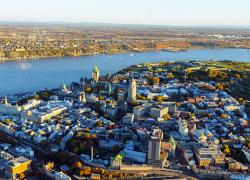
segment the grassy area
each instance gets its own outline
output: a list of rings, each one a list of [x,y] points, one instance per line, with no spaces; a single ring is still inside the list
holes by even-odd
[[[213,66],[215,67],[226,68],[231,69],[237,71],[248,71],[249,73],[250,69],[250,63],[246,62],[242,62],[228,61],[208,61],[203,63],[209,66]]]

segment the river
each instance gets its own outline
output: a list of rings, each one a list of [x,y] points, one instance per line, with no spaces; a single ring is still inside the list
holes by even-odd
[[[51,58],[37,60],[13,61],[0,62],[0,95],[10,94],[18,92],[36,91],[45,88],[55,88],[59,86],[64,82],[69,83],[73,81],[78,81],[81,76],[90,76],[92,70],[95,65],[99,67],[102,75],[119,71],[121,69],[131,65],[146,62],[171,61],[192,60],[198,60],[202,61],[207,60],[230,60],[250,62],[250,53],[245,49],[200,49],[196,50],[190,50],[182,52],[175,52],[159,51],[155,52],[133,53],[122,54],[89,56],[73,57]]]

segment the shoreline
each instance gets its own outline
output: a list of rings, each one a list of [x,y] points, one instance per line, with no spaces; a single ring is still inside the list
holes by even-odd
[[[105,55],[110,55],[121,54],[132,53],[136,53],[153,52],[163,52],[167,50],[161,49],[163,50],[153,49],[148,49],[146,50],[141,50],[127,51],[123,51],[111,53],[90,53],[82,54],[75,56],[71,55],[57,56],[42,56],[32,57],[18,58],[4,59],[0,59],[0,63],[5,62],[23,62],[31,60],[44,60],[48,58],[57,58],[74,57],[81,57],[88,56]],[[183,51],[192,50],[190,49],[186,49],[188,50],[184,50],[173,52],[174,53],[175,53]],[[169,52],[171,52],[170,50]]]
[[[232,49],[244,49],[248,50],[248,48],[239,48],[235,47],[227,48],[215,48],[209,47],[211,48],[201,47],[192,47],[194,48],[180,49],[176,49],[178,50],[172,49],[149,49],[141,50],[127,51],[123,51],[111,53],[90,53],[82,54],[75,56],[71,55],[57,56],[38,56],[34,57],[16,58],[10,58],[12,59],[7,58],[1,59],[0,57],[0,63],[9,62],[23,62],[31,60],[44,60],[48,58],[57,58],[74,57],[81,57],[88,56],[105,55],[112,55],[119,54],[136,53],[154,52],[166,52],[175,53],[179,53],[191,50],[199,50],[208,49],[215,50]]]

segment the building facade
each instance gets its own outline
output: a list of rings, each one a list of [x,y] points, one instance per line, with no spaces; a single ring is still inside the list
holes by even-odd
[[[132,79],[129,85],[128,92],[128,101],[135,100],[136,100],[137,91],[136,80],[134,79]]]

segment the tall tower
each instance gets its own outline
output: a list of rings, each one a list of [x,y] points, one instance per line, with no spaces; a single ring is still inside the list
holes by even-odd
[[[162,143],[163,133],[160,129],[154,129],[152,134],[148,142],[148,163],[155,162],[160,160],[160,156]]]
[[[100,74],[100,71],[98,67],[96,66],[95,66],[92,72],[92,79],[96,84],[98,82]]]
[[[129,85],[128,92],[128,100],[127,98],[128,101],[135,100],[136,100],[137,88],[136,84],[136,80],[133,78],[130,83]]]
[[[83,88],[85,83],[84,79],[83,78],[82,76],[80,79],[80,88]]]
[[[78,102],[81,103],[85,103],[86,101],[86,99],[85,92],[80,92],[78,95]]]
[[[93,146],[91,146],[91,161],[93,161],[94,152],[93,151]]]
[[[9,104],[8,101],[7,97],[5,95],[4,100],[4,104],[7,105]]]
[[[186,83],[187,77],[187,70],[185,70],[185,72],[184,79]]]

